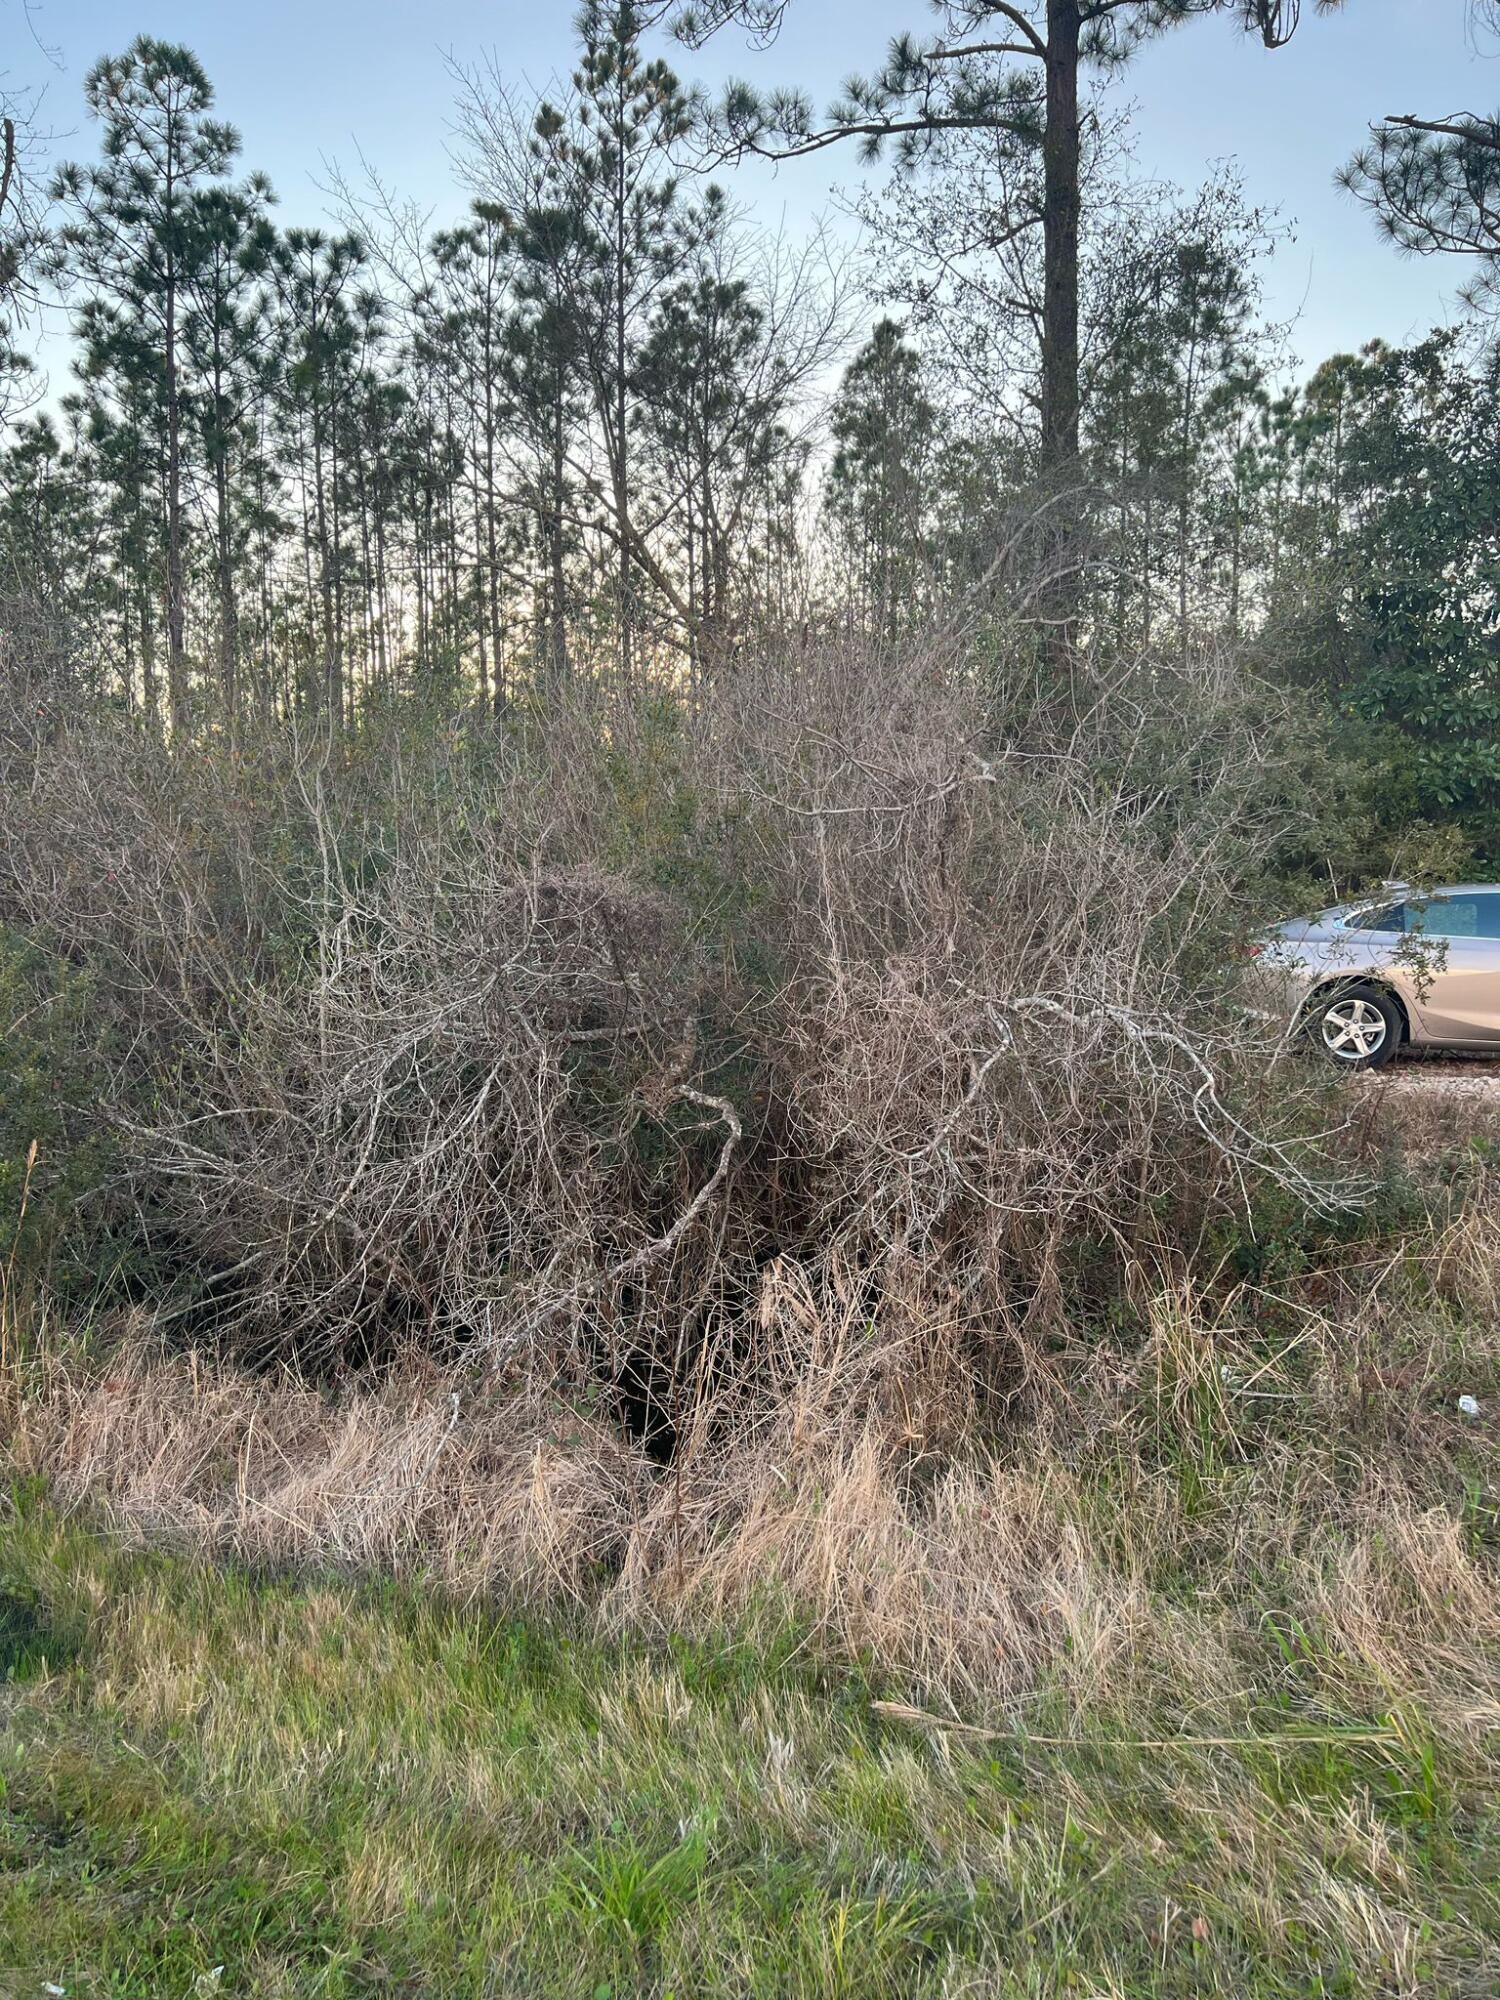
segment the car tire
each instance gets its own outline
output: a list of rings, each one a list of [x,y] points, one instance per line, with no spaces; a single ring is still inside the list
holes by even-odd
[[[1329,988],[1310,1003],[1307,1020],[1308,1032],[1324,1058],[1342,1071],[1380,1068],[1394,1056],[1404,1036],[1404,1024],[1399,1010],[1390,994],[1374,983],[1352,982]]]

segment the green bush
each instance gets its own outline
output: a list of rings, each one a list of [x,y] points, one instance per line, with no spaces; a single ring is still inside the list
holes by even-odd
[[[115,1136],[101,1120],[98,1107],[106,1101],[107,1053],[92,996],[92,980],[11,927],[0,925],[0,1252],[27,1275],[43,1275],[59,1290],[73,1293],[92,1283],[102,1260],[115,1261],[116,1245],[104,1250],[109,1233],[102,1194],[116,1157]]]

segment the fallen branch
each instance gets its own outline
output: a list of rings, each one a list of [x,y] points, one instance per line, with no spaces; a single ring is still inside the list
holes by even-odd
[[[685,1085],[678,1085],[672,1094],[677,1099],[711,1109],[725,1126],[726,1134],[714,1171],[682,1213],[665,1233],[609,1267],[601,1283],[612,1283],[636,1273],[670,1254],[705,1207],[727,1175],[734,1152],[743,1137],[741,1121],[728,1100],[707,1094]]]
[[[894,1700],[872,1702],[871,1711],[880,1718],[985,1742],[1004,1742],[1051,1749],[1157,1751],[1213,1749],[1293,1749],[1305,1746],[1358,1743],[1398,1746],[1401,1739],[1395,1728],[1288,1731],[1257,1735],[1190,1736],[1180,1734],[1165,1738],[1037,1735],[1019,1728],[1001,1729],[943,1717]]]

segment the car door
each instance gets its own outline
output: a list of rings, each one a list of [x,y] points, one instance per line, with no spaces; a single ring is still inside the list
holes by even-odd
[[[1434,1041],[1481,1046],[1500,1044],[1500,890],[1449,891],[1407,902],[1405,927],[1408,942],[1419,960],[1427,960],[1416,981],[1416,1005],[1426,1037]],[[1431,940],[1431,954],[1423,952],[1423,941]]]

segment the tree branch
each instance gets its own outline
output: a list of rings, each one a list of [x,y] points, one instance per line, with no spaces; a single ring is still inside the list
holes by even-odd
[[[1449,137],[1500,153],[1500,120],[1479,118],[1476,114],[1454,114],[1450,119],[1424,120],[1411,115],[1388,114],[1384,121],[1385,126]]]
[[[877,139],[905,134],[949,130],[997,130],[1021,133],[1030,129],[1021,119],[1004,117],[987,118],[969,114],[948,116],[928,115],[901,120],[870,120],[837,125],[809,135],[801,140],[779,146],[767,145],[754,136],[735,142],[738,150],[771,160],[781,160],[804,156],[851,138]]]
[[[926,59],[931,62],[959,60],[969,57],[998,54],[1016,55],[1026,59],[1044,60],[1044,54],[1030,45],[1012,42],[989,42],[955,47],[936,47],[926,52]]]
[[[610,1266],[605,1275],[605,1282],[614,1283],[658,1261],[672,1251],[710,1200],[728,1173],[734,1153],[743,1135],[741,1121],[728,1099],[704,1093],[679,1083],[672,1093],[677,1098],[712,1111],[725,1128],[725,1136],[714,1171],[666,1232]]]
[[[1019,7],[1009,4],[1009,0],[989,0],[988,12],[1008,21],[1022,36],[1033,54],[1044,59],[1046,54],[1046,42],[1032,22]]]
[[[13,118],[6,116],[3,120],[3,163],[0,167],[0,215],[2,215],[9,195],[14,173],[17,149],[16,127]]]

